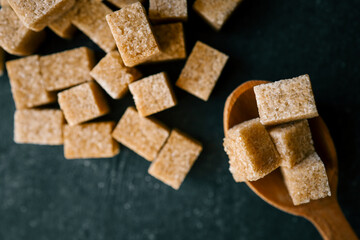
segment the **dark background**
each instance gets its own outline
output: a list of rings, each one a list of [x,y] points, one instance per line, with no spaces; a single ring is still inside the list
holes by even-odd
[[[360,33],[360,0],[339,1],[331,0],[245,0],[218,34],[193,12],[189,2],[189,21],[185,24],[187,49],[189,53],[196,40],[200,40],[229,55],[230,59],[208,102],[204,102],[175,87],[179,105],[154,116],[170,127],[177,127],[204,143],[204,150],[179,190],[175,191],[147,174],[149,163],[123,146],[119,155],[111,159],[75,160],[64,160],[62,147],[26,145],[16,145],[13,141],[13,115],[15,110],[7,75],[0,78],[0,239],[12,240],[25,239],[151,239],[321,239],[316,230],[306,219],[286,214],[265,203],[244,184],[234,182],[228,170],[227,157],[222,148],[222,113],[225,99],[236,86],[250,79],[278,80],[308,73],[311,78],[319,112],[327,123],[336,145],[339,159],[339,202],[356,233],[360,236],[360,151],[359,121],[360,117],[359,77]],[[47,42],[38,50],[43,55],[85,45],[95,50],[99,59],[105,54],[81,33],[77,33],[72,41],[62,40],[48,30]],[[139,67],[145,76],[166,70],[174,84],[185,61]],[[103,119],[119,120],[127,106],[134,104],[129,93],[123,100],[110,100],[113,112]]]

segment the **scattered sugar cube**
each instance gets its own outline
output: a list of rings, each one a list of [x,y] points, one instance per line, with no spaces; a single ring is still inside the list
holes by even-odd
[[[34,31],[40,31],[44,29],[48,24],[55,20],[71,8],[75,4],[75,0],[56,0],[58,1],[50,0],[43,1],[35,0],[28,0],[24,1],[20,0],[8,0],[8,2],[12,8],[26,27]]]
[[[14,101],[17,109],[29,108],[42,105],[48,104],[56,101],[56,95],[47,91],[43,86],[43,82],[40,70],[39,56],[35,55],[28,57],[10,61],[6,62],[7,69]]]
[[[116,44],[106,21],[105,16],[108,14],[112,13],[112,10],[102,3],[97,1],[77,0],[76,6],[72,10],[73,12],[72,23],[93,41],[101,48],[106,52],[110,52],[116,48]]]
[[[168,80],[167,76],[165,72],[163,72],[147,77],[132,83],[129,85],[129,89],[134,99],[136,107],[139,112],[141,116],[145,117],[172,107],[176,105],[177,103],[176,99],[171,86]]]
[[[177,20],[182,21],[186,21],[188,16],[187,9],[187,0],[150,0],[149,3],[149,17],[152,22],[159,22]]]
[[[116,51],[112,51],[107,54],[92,70],[90,74],[99,84],[112,98],[117,99],[121,98],[127,93],[128,89],[128,84],[140,78],[141,74],[137,69],[133,68],[125,67],[121,58],[120,54]]]
[[[86,47],[81,47],[74,49],[41,57],[40,58],[40,65],[41,73],[43,77],[43,82],[44,86],[48,91],[52,91],[59,90],[71,87],[87,81],[91,80],[90,72],[95,62],[93,51]]]
[[[279,167],[280,163],[280,159],[278,154],[269,134],[266,130],[264,126],[260,123],[259,118],[257,118],[239,124],[231,128],[224,139],[224,148],[226,153],[228,154],[230,166],[230,170],[236,182],[247,181],[255,181],[263,177]]]
[[[63,132],[64,118],[61,110],[57,110],[45,109],[41,110],[33,109],[24,109],[22,110],[16,110],[14,120],[14,141],[17,143],[28,143],[32,144],[53,145],[59,145],[63,144]]]
[[[134,107],[128,107],[112,134],[113,138],[149,161],[153,161],[168,137],[170,133],[169,129],[162,124],[152,119],[148,118],[144,118],[140,116]]]
[[[119,153],[119,146],[117,142],[110,136],[114,126],[114,122],[97,122],[95,123],[90,123],[72,126],[66,125],[64,131],[64,154],[66,159],[94,158],[109,158],[114,156]]]
[[[266,84],[262,84],[254,87],[255,94],[261,123],[265,125],[274,125],[293,121],[297,120],[310,118],[318,116],[317,110],[309,76],[307,75],[303,75],[296,78],[288,79]]]
[[[146,15],[145,8],[138,2],[127,6],[118,11],[117,11],[106,16],[106,18],[124,63],[126,66],[131,67],[144,62],[154,55],[158,54],[160,51]]]
[[[176,86],[205,101],[207,101],[222,71],[228,59],[228,56],[209,46],[199,41],[195,45],[181,73],[179,78],[176,83]]]
[[[141,2],[141,3],[145,1],[143,0],[138,1],[140,0],[107,0],[107,1],[120,8],[122,8],[126,6],[137,2]]]
[[[149,58],[148,62],[157,62],[174,60],[181,59],[186,59],[186,53],[184,37],[183,24],[181,23],[174,23],[172,24],[167,24],[157,25],[153,26],[153,30],[158,42],[161,52],[154,56]]]
[[[211,26],[216,30],[219,31],[223,25],[227,20],[236,8],[242,1],[243,0],[196,0],[193,6],[193,9]]]
[[[298,121],[277,126],[269,130],[270,135],[280,155],[281,159],[281,166],[292,167],[296,164],[300,162],[315,151],[314,147],[311,133],[308,122],[307,120]]]
[[[64,14],[49,24],[48,26],[54,33],[63,38],[68,39],[72,38],[72,37],[76,31],[76,29],[74,25],[72,24],[73,12],[71,11],[69,11]]]
[[[291,168],[281,167],[282,173],[287,187],[290,195],[293,201],[294,205],[298,205],[310,202],[310,200],[315,200],[329,196],[331,196],[331,193],[326,172],[325,167],[323,163],[317,153],[315,152],[302,161],[298,164]]]
[[[87,82],[59,93],[58,96],[58,101],[67,121],[70,126],[77,124],[99,117],[108,113],[109,111],[109,107],[103,94],[99,86],[93,82]]]
[[[189,137],[182,133],[178,130],[172,130],[170,136],[162,149],[157,157],[153,162],[148,170],[149,174],[153,176],[168,185],[177,190],[181,185],[194,163],[200,154],[202,150],[202,145],[197,141]]]
[[[2,48],[0,46],[0,76],[3,75],[4,71],[4,52]]]
[[[13,10],[9,7],[4,7],[0,9],[0,45],[3,49],[9,53],[22,56],[29,55],[35,52],[35,51],[44,39],[45,37],[45,32],[35,32],[31,30],[24,26]]]

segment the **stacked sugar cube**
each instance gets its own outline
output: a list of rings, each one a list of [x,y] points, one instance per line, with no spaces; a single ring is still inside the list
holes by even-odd
[[[61,37],[66,38],[71,38],[76,30],[80,30],[105,51],[109,52],[115,49],[116,45],[121,45],[126,44],[126,40],[121,40],[120,36],[113,38],[110,30],[113,26],[110,17],[108,20],[110,28],[106,22],[105,16],[111,14],[112,10],[99,0],[70,0],[48,1],[30,0],[26,1],[12,0],[1,0],[0,21],[0,45],[9,53],[22,56],[34,53],[44,39],[45,34],[43,29],[48,26],[52,31]],[[212,27],[219,31],[242,0],[196,0],[192,8]],[[187,21],[187,17],[188,13],[186,0],[149,0],[149,18],[154,23],[158,23],[182,21]],[[176,34],[179,33],[179,25],[173,25],[166,27],[157,27],[153,31],[160,33],[159,42],[164,42],[161,37],[170,36],[166,34]],[[165,42],[165,56],[157,57],[153,60],[157,61],[170,59],[182,58],[181,52],[175,50],[167,47]],[[107,0],[116,7],[123,8],[135,3],[144,2],[144,0]],[[155,42],[150,33],[146,38],[151,47],[147,46],[144,56],[158,50]],[[132,15],[133,19],[138,21],[138,26],[142,22],[146,21],[142,14]],[[126,15],[126,10],[115,14],[121,14]],[[130,34],[126,34],[128,39],[134,36]],[[144,59],[138,57],[136,61],[141,61]],[[167,28],[172,28],[169,33]],[[169,52],[173,55],[166,56]],[[126,21],[131,19],[121,19]],[[128,60],[124,58],[125,63]],[[146,33],[145,29],[141,30]]]
[[[161,72],[135,81],[129,81],[127,86],[133,96],[136,108],[131,107],[127,109],[112,133],[112,137],[152,163],[148,173],[177,190],[202,150],[202,144],[178,130],[172,130],[152,117],[151,115],[175,106],[177,102],[173,89],[166,73]],[[128,68],[145,63],[184,59],[186,55],[184,40],[183,27],[180,22],[152,26],[141,3],[134,3],[106,16],[107,21],[114,38],[124,66]],[[186,9],[186,1],[177,5],[181,10]],[[185,20],[180,17],[174,17],[173,20]],[[94,77],[99,81],[95,75],[97,70],[92,71]],[[156,0],[150,3],[150,9]]]
[[[113,11],[100,0],[67,0],[49,1],[31,0],[27,1],[11,0],[2,0],[0,12],[0,73],[3,72],[3,49],[10,54],[26,57],[6,62],[6,65],[16,108],[14,128],[14,140],[18,143],[53,145],[64,145],[64,154],[66,159],[91,158],[106,158],[116,156],[120,151],[119,142],[151,162],[148,173],[175,189],[179,188],[202,150],[202,144],[179,130],[169,128],[155,119],[152,115],[176,106],[177,101],[172,84],[165,72],[143,77],[140,71],[135,67],[141,64],[145,64],[183,59],[187,57],[185,45],[183,21],[187,21],[187,0],[149,0],[149,15],[147,15],[141,1],[131,0],[107,0],[121,10]],[[203,100],[207,101],[228,59],[227,55],[199,41],[195,45],[176,83],[178,87]],[[92,50],[82,47],[45,56],[32,55],[45,39],[44,27],[48,27],[61,38],[71,39],[77,29],[85,34],[105,52],[106,56],[96,63]],[[113,99],[122,99],[129,90],[133,97],[136,108],[129,106],[118,123],[110,121],[102,121],[101,117],[111,112],[106,94]],[[240,1],[234,1],[223,8],[213,9],[207,20],[212,25],[217,22],[215,29],[219,29]],[[207,2],[196,1],[193,8],[202,15],[207,15],[210,7],[221,2],[214,0]],[[57,102],[60,109],[52,107]]]
[[[147,17],[141,11],[136,14],[130,14],[132,19],[114,17],[120,15],[127,16],[127,11],[135,13],[141,8],[140,4],[112,14],[112,10],[100,0],[66,0],[50,1],[30,0],[26,1],[12,0],[1,0],[0,19],[0,76],[3,71],[2,47],[8,53],[20,56],[27,56],[35,53],[45,38],[45,27],[50,28],[54,33],[63,38],[71,39],[77,29],[81,31],[108,54],[118,46],[120,52],[126,49],[130,51],[122,56],[127,67],[143,62],[156,62],[180,59],[186,58],[183,31],[183,27],[180,21],[187,21],[187,0],[149,0],[149,19],[154,23],[167,23],[149,27]],[[192,8],[215,29],[220,30],[223,25],[242,0],[211,0],[207,1],[201,0],[196,0]],[[109,0],[107,1],[120,9],[136,3],[143,3],[145,0]],[[143,26],[140,34],[130,34],[132,30],[139,31],[130,27]],[[126,28],[127,34],[111,34],[117,32],[124,30],[119,24]],[[183,86],[177,85],[185,90],[189,87],[190,82]],[[128,48],[128,42],[132,42],[132,47]],[[136,62],[130,64],[132,56]],[[136,41],[136,35],[143,36]],[[134,22],[128,26],[124,23]],[[116,19],[114,23],[111,19]],[[131,53],[131,49],[136,50]],[[108,19],[104,18],[109,15]]]
[[[14,130],[14,140],[18,143],[24,143],[54,145],[64,145],[65,158],[104,157],[115,156],[118,152],[118,144],[112,139],[111,134],[113,125],[101,122],[84,124],[80,123],[102,116],[110,111],[103,92],[90,76],[90,71],[93,67],[95,62],[93,53],[89,48],[83,47],[46,56],[35,55],[7,62],[6,64],[16,108]],[[58,101],[61,109],[43,108],[39,109],[35,107],[51,104]]]
[[[318,116],[309,76],[303,75],[298,77],[266,84],[262,84],[254,87],[254,90],[260,117],[239,124],[231,128],[226,135],[224,142],[224,148],[229,157],[230,170],[236,182],[249,181],[255,181],[265,176],[280,167],[284,178],[285,183],[295,206],[301,204],[331,195],[325,167],[315,150],[308,121],[306,119]]]

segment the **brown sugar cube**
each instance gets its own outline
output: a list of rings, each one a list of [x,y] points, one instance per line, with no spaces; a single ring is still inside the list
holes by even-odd
[[[42,105],[51,103],[56,101],[56,95],[47,91],[43,86],[42,82],[42,78],[40,70],[39,56],[35,55],[28,57],[10,61],[6,62],[7,69],[14,101],[17,109],[29,108]]]
[[[0,3],[0,4],[2,7],[6,6],[10,6],[8,2],[8,0],[1,0]]]
[[[280,159],[278,154],[269,134],[266,130],[264,126],[260,123],[259,118],[257,118],[239,124],[231,128],[224,139],[224,148],[226,153],[228,154],[230,166],[230,170],[236,182],[247,180],[248,181],[255,181],[263,177],[279,167],[280,163]]]
[[[7,6],[0,9],[0,46],[7,52],[11,54],[23,56],[33,54],[43,40],[45,36],[45,32],[35,32],[25,27],[15,13],[11,8]]]
[[[76,31],[76,29],[74,25],[72,24],[73,12],[74,11],[69,11],[64,14],[49,24],[48,26],[54,33],[63,38],[68,39],[72,38],[72,37]]]
[[[280,155],[281,159],[281,166],[292,167],[296,164],[300,162],[315,151],[311,134],[310,128],[307,120],[303,120],[295,122],[279,125],[269,130],[270,135]]]
[[[228,59],[228,56],[209,46],[199,41],[195,45],[181,73],[179,78],[176,83],[176,86],[205,101],[207,101],[222,71]]]
[[[168,137],[170,133],[169,129],[162,124],[152,119],[148,118],[144,118],[140,116],[134,107],[128,107],[112,134],[113,138],[149,161],[153,161]]]
[[[202,147],[201,143],[189,137],[182,133],[178,130],[172,130],[170,136],[156,158],[150,166],[149,171],[148,169],[149,174],[168,185],[175,189],[175,190],[179,189],[186,176],[192,167],[194,163],[202,151]]]
[[[147,62],[157,62],[174,60],[186,58],[186,53],[183,27],[182,23],[175,23],[171,24],[167,24],[157,25],[153,26],[153,30],[158,42],[161,52],[158,54],[150,58]]]
[[[4,52],[2,48],[0,48],[0,76],[3,75],[4,71]]]
[[[143,0],[138,1],[140,0],[107,0],[107,1],[120,8],[122,8],[126,6],[134,3],[139,2],[143,3],[145,1]]]
[[[27,1],[19,0],[7,0],[12,8],[26,27],[34,31],[40,31],[44,29],[48,24],[55,20],[71,8],[74,4],[76,0],[56,0],[58,1],[50,0],[25,0]]]
[[[282,172],[286,186],[293,201],[294,205],[297,205],[307,203],[311,200],[315,200],[329,196],[331,196],[331,193],[325,168],[325,166],[316,152],[315,152],[309,156],[298,164],[291,168],[281,167]]]
[[[90,74],[109,95],[114,99],[118,99],[122,97],[127,93],[128,89],[128,84],[140,78],[141,74],[137,69],[125,67],[123,63],[119,53],[116,51],[112,51],[107,54],[92,70]]]
[[[70,126],[77,124],[99,117],[108,113],[109,111],[109,107],[103,94],[99,86],[93,82],[87,82],[59,93],[58,96],[58,100],[60,107],[63,111],[65,118]]]
[[[21,110],[16,110],[14,120],[14,141],[17,143],[25,143],[47,145],[59,145],[63,144],[63,132],[64,118],[61,110],[57,110],[45,109],[41,110],[33,109],[25,109]]]
[[[136,107],[140,115],[144,117],[164,110],[172,107],[176,105],[177,103],[176,99],[171,86],[170,85],[167,76],[164,71],[163,72],[147,77],[132,83],[129,85],[129,89],[134,99]]]
[[[173,20],[186,21],[188,16],[187,9],[187,0],[150,0],[149,3],[149,17],[152,22],[172,21]]]
[[[196,0],[193,6],[193,9],[211,26],[216,30],[219,31],[223,25],[227,20],[236,8],[242,1],[243,0]]]
[[[97,122],[95,123],[90,123],[72,126],[66,125],[64,131],[64,154],[66,159],[94,158],[109,158],[114,156],[119,153],[119,146],[117,142],[110,136],[114,126],[114,122]]]
[[[262,84],[254,87],[255,94],[260,118],[261,123],[265,125],[274,125],[318,116],[318,114],[312,89],[310,80],[308,75],[303,75],[298,77],[266,84]]]
[[[54,91],[63,89],[68,88],[81,83],[91,80],[90,72],[93,66],[95,61],[93,51],[85,47],[81,47],[74,49],[41,57],[40,58],[40,65],[41,73],[43,77],[43,83],[45,88],[49,91]]]
[[[102,3],[97,1],[78,0],[75,7],[71,10],[73,15],[72,20],[73,24],[93,41],[101,48],[106,52],[110,52],[116,48],[116,45],[113,37],[105,18],[106,15],[112,13],[112,10]]]
[[[157,43],[147,18],[145,10],[141,3],[138,2],[127,6],[118,11],[117,11],[106,16],[106,19],[109,25],[119,51],[124,62],[125,66],[131,67],[144,62],[154,55],[158,54],[160,50]]]

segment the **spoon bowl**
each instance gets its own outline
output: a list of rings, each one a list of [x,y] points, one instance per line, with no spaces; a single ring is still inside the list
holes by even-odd
[[[321,117],[309,119],[309,123],[313,138],[316,151],[324,163],[328,177],[331,191],[331,196],[304,204],[296,206],[293,204],[283,180],[280,169],[278,169],[261,179],[246,183],[257,195],[271,205],[285,212],[295,215],[305,217],[315,225],[324,239],[358,239],[343,214],[337,202],[338,168],[338,164],[336,152],[334,144],[328,129]],[[258,117],[258,111],[253,87],[260,84],[269,83],[268,81],[252,80],[242,84],[233,91],[226,100],[223,119],[224,129],[225,135],[230,128],[242,122]]]

